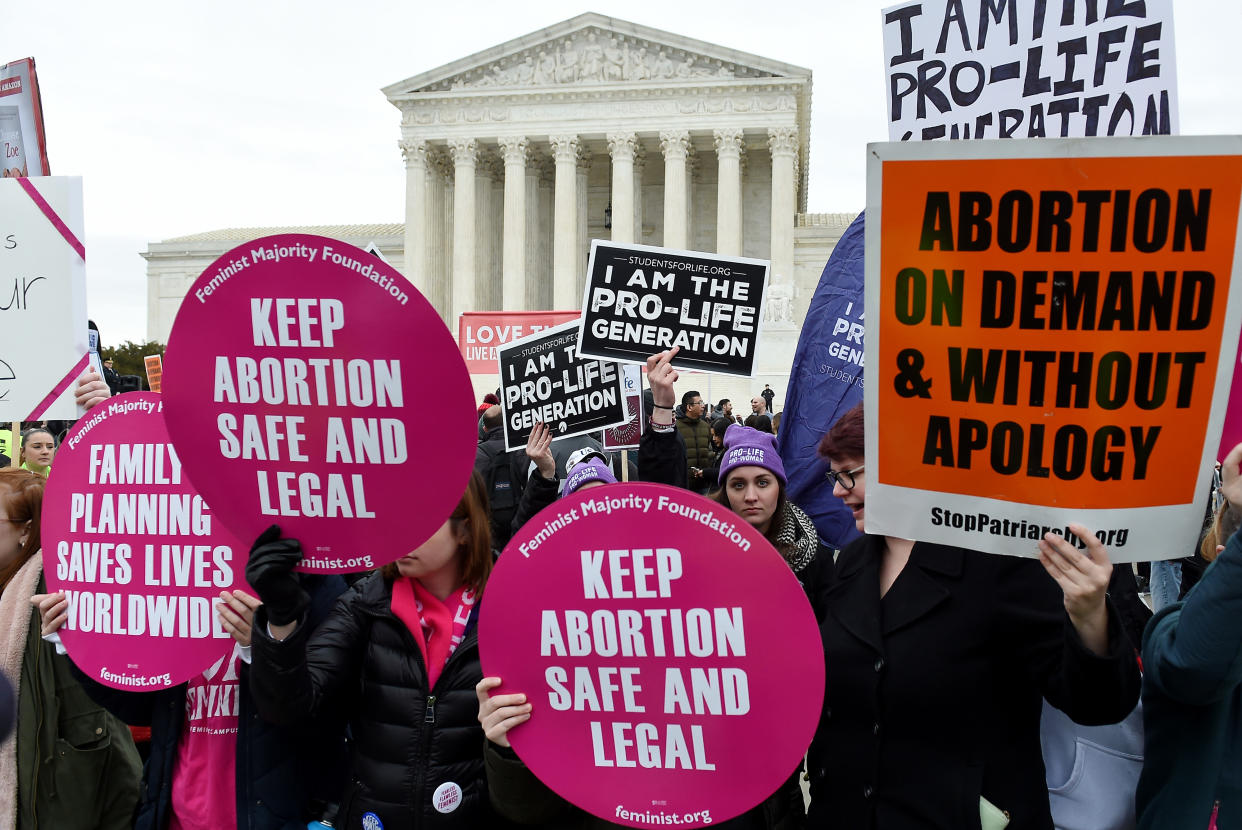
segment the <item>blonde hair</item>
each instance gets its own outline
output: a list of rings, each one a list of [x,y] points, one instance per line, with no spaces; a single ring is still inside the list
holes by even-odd
[[[1217,510],[1209,528],[1205,535],[1201,544],[1200,552],[1204,559],[1210,562],[1214,560],[1218,554],[1217,547],[1225,545],[1242,524],[1242,513],[1229,502],[1225,500]]]

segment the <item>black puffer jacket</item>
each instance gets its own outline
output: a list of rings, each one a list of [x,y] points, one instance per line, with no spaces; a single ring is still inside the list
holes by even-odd
[[[491,813],[487,796],[482,753],[484,742],[474,687],[482,677],[477,644],[477,603],[461,644],[450,657],[434,688],[429,690],[423,657],[409,630],[391,611],[392,584],[377,573],[362,581],[342,597],[327,620],[308,639],[303,625],[281,643],[268,636],[265,610],[256,613],[250,686],[261,715],[278,723],[311,718],[343,708],[354,736],[351,774],[336,827],[364,828],[363,815],[373,812],[385,830],[417,830],[421,828],[470,828],[503,826]],[[432,801],[438,787],[455,783],[461,792],[460,805],[445,814],[437,811]]]

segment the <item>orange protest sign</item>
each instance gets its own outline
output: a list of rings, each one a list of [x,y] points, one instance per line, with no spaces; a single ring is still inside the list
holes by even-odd
[[[161,392],[162,386],[162,355],[156,355],[144,356],[144,364],[150,391],[157,393]]]
[[[904,530],[916,521],[953,528],[947,514],[996,512],[1001,503],[1068,510],[1063,520],[1096,512],[1195,504],[1199,522],[1205,446],[1215,452],[1238,339],[1238,301],[1233,301],[1242,171],[1242,143],[1208,139],[1101,140],[1020,142],[1023,147],[877,145],[881,159],[873,162],[871,192],[881,196],[878,223],[868,205],[868,364],[877,380],[868,386],[868,470],[882,495],[887,487],[960,496],[965,500],[910,512]],[[871,415],[881,432],[872,451]],[[873,493],[869,491],[868,530],[872,532]],[[1022,530],[1011,535],[1029,540],[1037,536]]]

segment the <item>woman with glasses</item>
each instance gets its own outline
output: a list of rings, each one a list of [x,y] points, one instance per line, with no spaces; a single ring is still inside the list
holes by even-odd
[[[838,556],[832,584],[824,594],[821,627],[827,673],[823,715],[808,757],[811,799],[808,827],[918,830],[1004,827],[1007,813],[1009,830],[1053,830],[1039,738],[1042,697],[1080,723],[1092,725],[1120,722],[1137,702],[1140,680],[1134,650],[1105,594],[1112,568],[1104,545],[1084,527],[1069,526],[1084,548],[1051,533],[1039,542],[1039,561],[869,534],[847,545]],[[824,437],[819,450],[829,461],[833,492],[852,510],[858,528],[865,533],[866,475],[862,404],[847,412]]]

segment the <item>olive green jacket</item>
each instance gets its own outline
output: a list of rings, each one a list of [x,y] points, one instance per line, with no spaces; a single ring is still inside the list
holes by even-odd
[[[87,697],[80,684],[72,677],[68,656],[57,654],[54,645],[41,639],[39,614],[33,608],[20,676],[17,730],[18,830],[125,830],[131,827],[139,793],[141,763],[127,726]],[[41,577],[38,591],[47,591]],[[0,625],[9,625],[14,621],[0,620]]]

